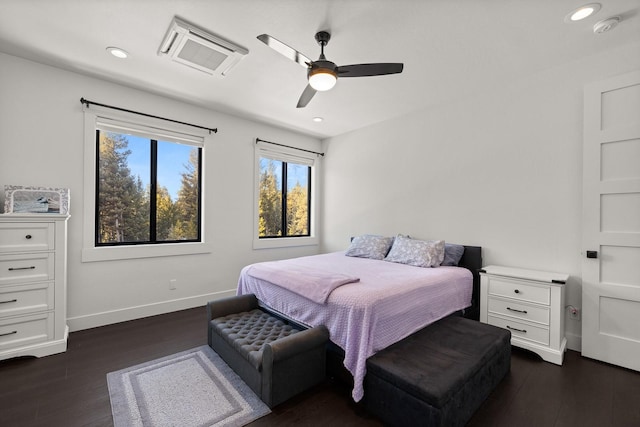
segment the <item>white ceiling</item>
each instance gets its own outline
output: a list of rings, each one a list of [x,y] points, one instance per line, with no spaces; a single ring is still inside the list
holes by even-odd
[[[569,24],[562,22],[567,13],[589,1],[559,0],[237,0],[0,0],[0,51],[69,70],[102,78],[232,114],[278,125],[323,138],[347,132],[387,119],[487,90],[510,80],[521,79],[548,68],[640,40],[640,2],[636,0],[600,0],[602,8],[597,14],[583,21]],[[225,77],[214,77],[171,61],[156,53],[175,15],[248,49],[250,53]],[[339,65],[376,62],[404,62],[403,74],[340,80],[332,91],[317,94],[305,109],[296,109],[296,103],[306,84],[306,73],[303,68],[272,50],[255,38],[265,32],[315,60],[320,54],[313,35],[320,30],[329,30],[333,37],[325,51],[327,58]],[[596,22],[615,15],[624,17],[619,26],[610,32],[596,36],[591,29]],[[106,46],[117,46],[131,53],[127,60],[118,60],[105,52]],[[322,124],[311,121],[314,116],[324,117]]]

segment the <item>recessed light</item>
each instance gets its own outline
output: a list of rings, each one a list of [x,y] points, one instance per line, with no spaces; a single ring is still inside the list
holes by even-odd
[[[564,21],[568,23],[582,20],[594,14],[600,10],[601,6],[599,3],[590,3],[592,4],[587,4],[576,9],[571,12],[565,16]]]
[[[315,117],[312,119],[314,122],[318,122],[318,123],[323,121],[324,119],[321,117]]]
[[[106,50],[114,56],[121,59],[124,59],[128,57],[128,53],[124,50],[120,48],[116,47],[107,47]]]

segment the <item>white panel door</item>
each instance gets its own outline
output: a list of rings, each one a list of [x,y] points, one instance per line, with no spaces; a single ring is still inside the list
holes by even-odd
[[[582,298],[583,311],[582,328],[582,352],[584,356],[640,371],[640,71],[591,84],[585,87],[585,103],[583,159],[583,229]]]

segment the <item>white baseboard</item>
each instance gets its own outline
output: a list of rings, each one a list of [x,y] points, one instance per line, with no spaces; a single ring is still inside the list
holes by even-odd
[[[567,344],[567,348],[574,351],[581,352],[581,335],[570,333],[566,333]]]
[[[137,306],[105,312],[91,314],[67,318],[67,323],[71,332],[137,319],[191,308],[203,306],[209,301],[235,295],[237,291],[234,289],[229,290],[184,298]]]

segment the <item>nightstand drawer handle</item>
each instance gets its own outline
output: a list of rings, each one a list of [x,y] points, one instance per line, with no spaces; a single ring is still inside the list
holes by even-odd
[[[32,237],[32,235],[28,234],[24,237],[28,240],[30,240]]]
[[[511,309],[513,308],[507,307],[506,308],[507,310],[520,313],[527,314],[527,311],[525,310]]]
[[[521,329],[519,329],[511,327],[509,325],[505,326],[510,330],[513,330],[519,332],[525,333],[528,331]]]
[[[519,295],[520,291],[519,289],[515,289],[514,291],[517,295],[518,293]]]
[[[11,332],[0,334],[0,337],[7,336],[15,334],[17,334],[17,331],[13,331]]]
[[[27,267],[12,267],[8,268],[9,271],[26,270],[31,270],[37,268],[34,266],[31,266]]]
[[[0,300],[0,304],[13,303],[17,302],[17,299],[11,299],[13,300],[1,301]]]

